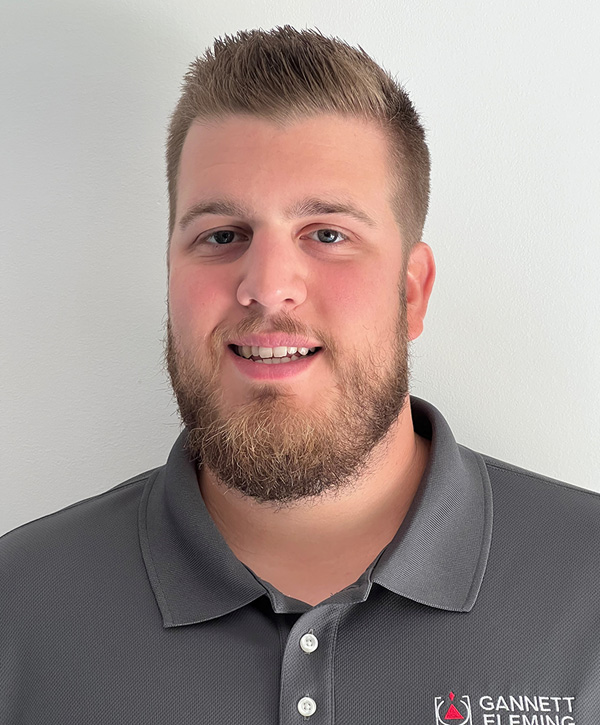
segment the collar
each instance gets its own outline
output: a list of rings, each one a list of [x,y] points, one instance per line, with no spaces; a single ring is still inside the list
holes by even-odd
[[[484,574],[491,540],[492,514],[491,488],[483,458],[478,454],[457,444],[446,421],[435,407],[411,395],[410,401],[415,432],[431,440],[430,458],[417,494],[398,532],[368,571],[371,581],[397,594],[423,604],[451,611],[469,611],[475,603]],[[186,625],[214,619],[243,607],[267,593],[265,586],[231,551],[207,510],[198,485],[195,467],[186,450],[187,430],[177,438],[165,466],[154,470],[145,485],[139,508],[139,530],[142,553],[148,576],[166,627]]]
[[[373,572],[373,581],[398,594],[427,605],[451,611],[470,611],[474,606],[485,572],[492,537],[492,492],[485,462],[480,454],[457,444],[445,419],[433,405],[411,396],[411,407],[415,432],[431,440],[430,457],[417,493],[405,518],[396,535],[384,551]]]

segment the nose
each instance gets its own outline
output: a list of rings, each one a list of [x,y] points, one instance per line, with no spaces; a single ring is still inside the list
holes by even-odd
[[[244,306],[259,305],[269,311],[288,311],[302,304],[307,298],[306,273],[306,261],[302,259],[302,252],[291,237],[281,233],[268,232],[270,233],[255,233],[242,258],[242,276],[237,291],[237,301]]]

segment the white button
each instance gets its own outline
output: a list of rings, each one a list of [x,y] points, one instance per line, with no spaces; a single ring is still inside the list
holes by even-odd
[[[304,697],[299,700],[298,705],[298,709],[301,715],[308,717],[314,714],[317,708],[316,703],[312,698],[308,697]]]
[[[309,633],[305,633],[300,640],[300,646],[303,651],[307,653],[310,653],[314,651],[318,648],[318,640],[316,636]]]

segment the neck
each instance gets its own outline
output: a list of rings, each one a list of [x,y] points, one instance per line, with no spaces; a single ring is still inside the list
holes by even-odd
[[[300,501],[286,508],[279,508],[274,504],[260,503],[226,487],[204,466],[199,471],[199,485],[206,507],[225,540],[236,556],[259,576],[291,596],[314,602],[354,582],[392,539],[402,522],[416,493],[428,460],[429,442],[414,433],[410,406],[408,402],[385,438],[376,448],[360,478],[346,489],[308,501]],[[309,577],[315,593],[303,587],[293,588]]]

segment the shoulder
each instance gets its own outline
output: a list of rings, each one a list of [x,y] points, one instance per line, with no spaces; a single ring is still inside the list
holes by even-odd
[[[488,473],[494,494],[500,496],[506,495],[511,497],[516,505],[522,505],[535,501],[539,512],[552,509],[558,506],[563,510],[579,510],[583,508],[588,510],[594,515],[600,514],[600,493],[576,486],[567,482],[552,478],[494,458],[486,455],[481,456]]]
[[[589,576],[588,584],[600,585],[600,494],[517,466],[483,454],[482,458],[489,477],[492,491],[493,511],[492,557],[495,562],[502,560],[507,567],[517,566],[547,576],[551,582],[557,572],[568,579],[579,576],[585,570]]]
[[[121,544],[124,537],[137,536],[137,511],[144,486],[160,469],[156,468],[137,475],[100,494],[76,502],[60,510],[27,523],[12,530],[0,537],[0,589],[7,576],[18,576],[25,573],[30,577],[37,572],[42,573],[49,568],[55,568],[58,563],[67,566],[69,561],[80,560],[85,555],[90,556],[105,553]]]

